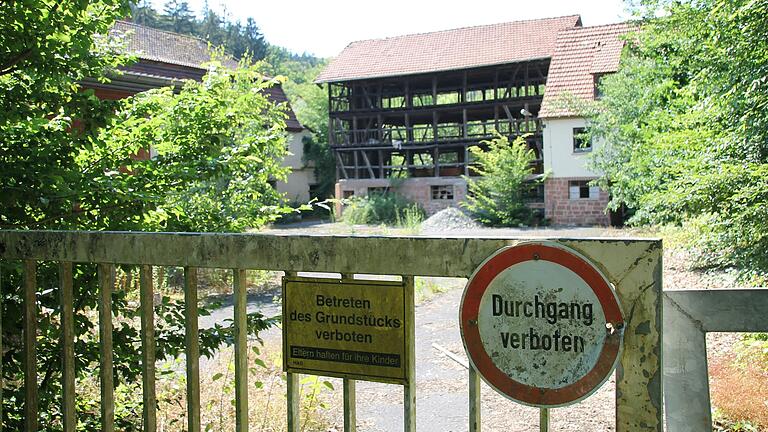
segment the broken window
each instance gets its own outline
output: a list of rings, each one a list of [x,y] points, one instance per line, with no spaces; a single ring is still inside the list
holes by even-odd
[[[582,127],[573,128],[573,153],[579,153],[588,152],[592,151],[592,144],[591,139],[586,133],[586,129]]]
[[[589,181],[585,180],[581,180],[577,181],[569,181],[569,200],[590,199],[599,199],[599,187],[595,186],[590,186]]]
[[[453,185],[431,185],[431,196],[432,200],[454,200],[454,192]]]

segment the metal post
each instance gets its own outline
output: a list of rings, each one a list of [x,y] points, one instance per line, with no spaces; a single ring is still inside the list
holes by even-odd
[[[550,417],[550,413],[548,408],[540,408],[540,432],[548,432],[549,430]]]
[[[481,386],[480,388],[481,381],[479,376],[473,366],[470,364],[469,371],[469,432],[479,432],[481,429]]]
[[[245,269],[233,269],[233,276],[234,315],[235,333],[235,382],[236,432],[247,432],[248,428],[248,370],[247,315],[247,289],[246,284],[247,274]]]
[[[38,431],[38,397],[36,340],[37,336],[37,316],[36,293],[37,288],[36,271],[36,262],[32,260],[24,260],[24,288],[23,292],[24,326],[23,334],[24,342],[23,348],[24,352],[23,360],[24,364],[24,431],[29,432]]]
[[[200,405],[199,350],[198,311],[197,280],[197,269],[193,267],[184,267],[184,293],[185,345],[187,384],[187,420],[189,432],[200,432],[201,428]]]
[[[343,405],[344,427],[345,432],[356,432],[356,380],[345,378],[343,380]],[[342,274],[342,279],[346,281],[350,281],[354,279],[354,274],[346,274]]]
[[[154,308],[152,266],[143,264],[140,268],[140,324],[142,353],[141,358],[142,367],[143,417],[143,430],[147,432],[155,432],[157,428],[157,401],[156,397],[155,370],[156,349],[154,319]]]
[[[300,432],[300,375],[288,372],[286,375],[287,393],[287,432]],[[298,274],[295,272],[285,272],[285,277],[294,277]],[[283,301],[285,301],[285,294],[284,283],[283,286]],[[284,333],[283,340],[285,344],[285,335]]]
[[[404,387],[404,432],[416,432],[416,391],[415,356],[415,312],[414,297],[415,285],[413,276],[404,276],[405,322],[406,352],[405,360],[407,383]]]

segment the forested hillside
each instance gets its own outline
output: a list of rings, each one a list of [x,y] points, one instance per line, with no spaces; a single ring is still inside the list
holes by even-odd
[[[313,84],[314,79],[326,63],[326,59],[316,57],[306,53],[294,53],[284,48],[270,44],[265,38],[253,17],[248,17],[244,22],[234,19],[226,13],[218,13],[206,6],[198,18],[186,1],[168,0],[160,11],[156,10],[148,0],[131,2],[131,20],[135,23],[159,29],[196,36],[224,49],[229,54],[238,59],[248,56],[254,61],[263,61],[262,70],[269,75],[286,77],[283,87],[300,122],[312,132],[312,136],[305,141],[305,161],[315,163],[320,198],[331,197],[335,180],[335,164],[327,144],[327,112],[326,89]]]

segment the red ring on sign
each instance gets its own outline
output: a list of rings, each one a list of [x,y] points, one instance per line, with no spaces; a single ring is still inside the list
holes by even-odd
[[[583,258],[563,248],[537,243],[528,243],[502,249],[483,263],[472,276],[463,295],[460,316],[460,325],[464,344],[470,360],[483,379],[490,385],[511,399],[526,404],[537,406],[559,406],[575,402],[589,395],[594,389],[605,381],[615,366],[621,347],[621,339],[618,335],[607,337],[595,366],[579,380],[567,386],[556,389],[538,388],[518,382],[496,367],[483,346],[477,323],[481,299],[493,279],[499,274],[511,266],[525,261],[542,260],[553,262],[567,268],[576,274],[590,286],[601,304],[607,322],[617,326],[623,326],[624,322],[622,313],[616,297],[610,285],[594,266]]]

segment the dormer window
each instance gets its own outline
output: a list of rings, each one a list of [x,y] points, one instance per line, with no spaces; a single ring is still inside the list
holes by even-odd
[[[604,76],[604,74],[593,74],[594,86],[594,95],[595,99],[600,99],[604,96],[602,91],[601,88],[601,81]]]

